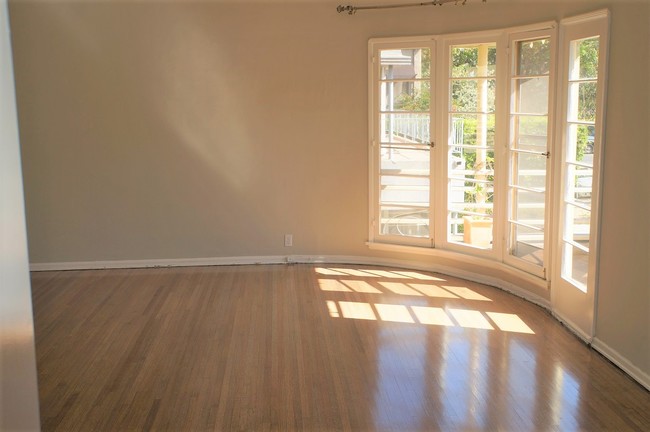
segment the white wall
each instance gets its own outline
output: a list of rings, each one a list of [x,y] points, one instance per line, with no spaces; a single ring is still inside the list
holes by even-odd
[[[5,0],[0,0],[0,431],[40,430],[38,404],[38,397],[30,283],[29,278],[23,193],[14,86],[7,4]]]
[[[425,266],[455,265],[439,259],[367,250],[367,40],[372,37],[432,34],[499,28],[562,18],[608,6],[612,13],[610,78],[607,117],[597,334],[598,342],[647,376],[650,371],[650,281],[648,271],[648,226],[637,221],[648,218],[650,187],[648,171],[648,23],[650,14],[647,0],[589,1],[507,1],[471,2],[467,5],[361,12],[353,16],[336,14],[336,2],[230,2],[226,1],[132,2],[61,2],[11,2],[31,259],[33,263],[281,255],[341,255],[413,261]],[[283,245],[283,234],[294,233],[294,246],[289,252]]]

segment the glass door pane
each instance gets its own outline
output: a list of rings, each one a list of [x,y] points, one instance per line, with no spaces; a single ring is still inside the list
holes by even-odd
[[[593,186],[594,142],[596,111],[597,102],[596,93],[598,78],[599,37],[571,41],[569,49],[569,69],[566,129],[566,145],[565,162],[563,167],[564,191],[561,219],[562,259],[561,276],[582,291],[587,291],[591,225],[591,199]]]
[[[495,99],[496,89],[496,43],[483,43],[450,46],[449,110],[448,115],[448,148],[447,239],[451,242],[468,245],[483,249],[492,249],[493,226],[494,170]]]
[[[431,117],[430,113],[431,85],[431,50],[427,48],[409,48],[379,50],[380,66],[380,78],[377,83],[379,95],[378,101],[380,149],[379,196],[379,235],[425,238],[430,237],[430,179]]]
[[[508,256],[515,258],[523,267],[540,273],[544,271],[546,255],[546,227],[547,173],[549,162],[548,118],[549,88],[551,65],[550,47],[551,43],[549,37],[514,42],[513,63],[511,74],[511,90],[509,160],[510,173],[509,184]]]

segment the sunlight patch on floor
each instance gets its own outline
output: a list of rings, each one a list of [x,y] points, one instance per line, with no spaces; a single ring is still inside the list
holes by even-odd
[[[395,294],[411,296],[422,296],[423,294],[411,288],[407,285],[403,283],[395,282],[379,282],[380,285],[385,288],[391,292]]]
[[[436,285],[420,284],[409,284],[409,286],[429,297],[444,298],[459,298],[457,295],[453,294],[447,290],[440,287]]]
[[[364,270],[349,269],[343,268],[333,268],[329,269],[338,272],[342,274],[347,275],[362,277],[371,277],[375,278],[381,276],[374,274],[370,273]]]
[[[319,286],[322,291],[337,292],[352,292],[351,289],[341,282],[335,279],[319,279]]]
[[[487,301],[491,301],[490,299],[466,287],[456,286],[448,286],[444,285],[441,287],[464,299],[471,300]]]
[[[454,323],[442,308],[416,306],[412,306],[412,309],[418,320],[421,324],[429,325],[448,326],[454,326]]]
[[[411,323],[415,323],[407,307],[403,305],[381,304],[374,304],[375,307],[381,320],[384,321],[394,322]]]
[[[340,316],[335,302],[333,301],[327,301],[327,306],[331,317],[338,317]]]
[[[380,294],[383,292],[378,289],[374,287],[369,283],[365,281],[353,280],[341,280],[341,282],[355,292],[364,293]]]
[[[441,286],[425,283],[384,282],[380,281],[370,283],[364,280],[360,280],[336,278],[318,278],[319,287],[322,291],[337,292],[354,292],[372,294],[395,294],[399,295],[420,297],[425,296],[433,298],[460,299],[482,301],[492,301],[492,300],[466,287],[460,286]]]
[[[409,306],[397,304],[373,303],[345,301],[334,301],[328,300],[326,303],[329,316],[335,318],[341,317],[351,319],[404,323],[451,327],[460,327],[469,329],[498,330],[505,332],[531,334],[536,334],[520,317],[514,314],[495,312],[484,312],[466,309],[445,309],[437,307],[419,306]],[[495,323],[494,327],[490,322]]]
[[[344,318],[354,319],[371,320],[378,320],[370,304],[369,303],[341,301],[337,303],[341,309],[341,313]]]
[[[315,270],[317,274],[332,276],[346,276],[344,275],[363,277],[380,277],[390,279],[412,279],[434,281],[446,281],[444,279],[413,271],[394,271],[371,269],[356,269],[331,267],[316,267]]]
[[[487,312],[487,314],[492,321],[496,324],[499,329],[503,331],[523,333],[530,334],[535,334],[530,327],[524,323],[524,321],[520,317],[515,314],[502,313],[492,312]]]
[[[449,309],[449,312],[459,325],[464,328],[469,328],[484,329],[493,330],[494,328],[485,317],[481,312],[473,310],[461,309]]]

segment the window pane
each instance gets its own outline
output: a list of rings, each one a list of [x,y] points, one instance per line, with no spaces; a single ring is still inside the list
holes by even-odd
[[[517,149],[542,152],[546,152],[547,146],[547,130],[548,118],[545,116],[514,116],[515,128],[514,135],[516,139],[513,147]]]
[[[496,81],[493,79],[473,79],[471,80],[452,80],[451,85],[451,112],[495,112],[495,93]]]
[[[381,175],[394,175],[398,174],[407,175],[428,175],[430,168],[429,157],[430,159],[430,151],[428,146],[389,145],[385,144],[381,146]]]
[[[593,158],[595,149],[594,142],[595,129],[593,125],[569,124],[568,133],[567,162],[578,162],[592,166],[593,166]]]
[[[448,163],[448,224],[447,236],[449,241],[463,243],[481,248],[492,248],[492,222],[494,167],[494,151],[495,115],[490,113],[495,111],[496,80],[492,78],[496,73],[496,43],[457,46],[451,47],[450,53],[451,61],[450,98],[449,105],[450,113]]]
[[[398,82],[382,82],[380,86],[380,93],[381,97],[380,106],[380,111],[429,111],[430,101],[430,85],[429,81],[400,81]]]
[[[419,205],[429,205],[429,181],[428,177],[414,177],[392,176],[381,176],[381,193],[380,200],[382,204]]]
[[[590,222],[591,212],[576,206],[570,204],[566,204],[566,217],[564,234],[564,240],[574,241],[587,249],[589,247],[590,229]]]
[[[381,124],[381,134],[380,138],[381,142],[400,143],[430,143],[430,119],[429,114],[381,114],[380,118]]]
[[[596,113],[596,100],[597,83],[592,81],[588,82],[581,82],[571,83],[569,89],[570,98],[569,107],[569,121],[573,121],[594,122]]]
[[[535,114],[547,114],[548,110],[548,77],[541,77],[537,78],[515,79],[516,92],[515,111],[520,113]]]
[[[384,80],[389,79],[411,79],[426,78],[430,77],[431,61],[430,49],[426,48],[418,48],[414,49],[405,49],[383,50],[380,51],[381,70],[380,79]]]
[[[492,214],[494,190],[493,184],[494,180],[494,152],[480,149],[476,150],[464,148],[460,154],[451,153],[450,157],[451,161],[449,171],[449,208],[464,214],[485,215]]]
[[[483,44],[468,46],[459,46],[451,48],[451,77],[480,77],[495,76],[496,72],[496,45],[492,43],[490,44]]]
[[[545,194],[541,193],[519,190],[515,192],[514,203],[514,209],[515,213],[513,219],[521,223],[537,227],[543,228],[545,217]]]
[[[589,79],[598,77],[599,40],[599,38],[597,37],[571,42],[571,53],[570,78],[571,80],[580,79]]]
[[[448,198],[450,205],[457,209],[463,210],[462,204],[465,202],[465,191],[468,187],[465,182],[462,178],[460,179],[453,179],[449,180],[449,185]]]
[[[378,182],[380,190],[378,200],[380,211],[379,234],[385,235],[429,237],[430,160],[431,124],[430,112],[431,98],[430,84],[431,68],[431,50],[427,48],[379,49],[379,80],[375,81],[376,88],[379,92],[378,108],[380,112],[378,118],[380,149],[380,166]]]
[[[522,153],[514,155],[515,159],[513,169],[513,184],[516,185],[528,188],[534,188],[544,190],[546,182],[546,166],[547,160],[546,156]]]
[[[570,244],[565,244],[564,249],[564,254],[565,260],[563,264],[563,271],[562,276],[575,282],[577,287],[585,293],[588,279],[588,267],[589,253],[582,250]]]
[[[565,211],[564,234],[563,238],[564,242],[562,273],[562,277],[573,281],[575,285],[583,291],[586,291],[586,287],[588,272],[590,225],[591,212],[569,204],[565,204]]]
[[[469,215],[450,209],[448,216],[448,227],[449,225],[448,235],[449,241],[467,244],[484,249],[488,249],[492,248],[493,225],[493,221],[490,215],[481,216]]]
[[[549,74],[550,68],[550,43],[549,39],[542,39],[538,40],[517,42],[517,75],[544,75]]]
[[[381,206],[381,212],[380,233],[386,235],[394,235],[418,237],[429,237],[429,210],[425,209],[405,208],[399,207]]]
[[[573,175],[573,187],[572,196],[568,197],[575,202],[591,208],[592,187],[593,181],[593,170],[587,168],[576,166],[571,172]]]
[[[451,196],[452,199],[459,196],[453,193],[454,189],[459,189],[463,191],[463,197],[464,201],[450,202],[449,207],[450,211],[457,212],[464,214],[470,214],[478,216],[491,215],[493,206],[492,202],[493,190],[492,185],[483,183],[479,183],[468,180],[465,181],[452,179],[450,182]]]
[[[533,40],[517,41],[515,45],[514,59],[515,65],[512,79],[513,95],[511,102],[511,133],[509,157],[510,180],[508,207],[509,219],[508,254],[543,269],[545,265],[544,258],[546,207],[545,209],[547,172],[549,92],[549,78],[551,70],[550,37]],[[525,270],[531,269],[530,265],[525,265]]]
[[[475,179],[483,181],[493,181],[494,175],[494,150],[480,149],[462,148],[460,153],[452,152],[450,156],[449,176],[456,178]]]
[[[539,266],[543,266],[544,232],[541,230],[537,230],[527,227],[514,224],[511,224],[513,240],[511,253],[512,255]]]
[[[463,145],[474,146],[479,146],[494,147],[495,120],[495,116],[491,114],[454,114],[451,115],[450,136],[450,145],[455,146]]]

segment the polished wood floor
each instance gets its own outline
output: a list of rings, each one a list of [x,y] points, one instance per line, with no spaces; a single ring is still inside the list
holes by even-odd
[[[554,430],[650,430],[650,393],[576,338],[540,308],[497,289],[441,275],[381,267],[278,265],[188,268],[50,272],[33,273],[32,278],[42,427],[46,431],[181,431],[350,430],[443,431],[487,430],[521,431]]]

